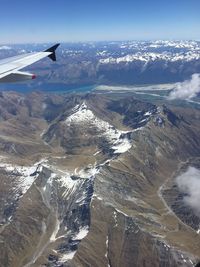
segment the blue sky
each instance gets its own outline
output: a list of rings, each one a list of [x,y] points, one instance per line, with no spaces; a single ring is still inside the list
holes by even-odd
[[[119,0],[92,0],[33,0],[0,0],[0,23],[1,27],[0,36],[0,43],[46,42],[69,41],[92,41],[115,40],[129,40],[170,39],[193,39],[200,40],[200,0]]]

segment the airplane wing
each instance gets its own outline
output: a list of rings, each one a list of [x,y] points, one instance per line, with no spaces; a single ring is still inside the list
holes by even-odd
[[[49,57],[51,60],[56,61],[56,56],[55,51],[59,45],[60,44],[57,44],[42,52],[38,52],[30,53],[13,57],[8,58],[0,60],[0,82],[14,82],[27,80],[31,79],[35,79],[36,77],[35,75],[27,72],[25,72],[19,71],[22,69],[36,62],[45,57]]]

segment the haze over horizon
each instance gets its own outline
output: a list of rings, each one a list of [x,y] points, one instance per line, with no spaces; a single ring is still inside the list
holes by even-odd
[[[135,40],[175,39],[189,39],[200,40],[200,18],[199,14],[200,2],[196,0],[178,0],[175,2],[171,0],[166,2],[155,0],[150,2],[146,0],[136,1],[116,1],[112,0],[108,2],[104,0],[100,2],[95,2],[91,0],[73,2],[70,0],[59,0],[50,5],[48,0],[41,1],[35,0],[34,3],[23,0],[11,3],[5,0],[0,0],[1,8],[1,29],[0,44],[43,42],[59,42],[100,41]]]

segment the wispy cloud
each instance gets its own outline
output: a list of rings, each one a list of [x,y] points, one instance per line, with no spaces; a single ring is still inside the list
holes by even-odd
[[[200,170],[197,169],[193,167],[189,167],[186,172],[182,174],[176,178],[176,182],[178,186],[180,191],[186,194],[186,195],[184,198],[185,203],[190,207],[192,208],[196,215],[200,217],[200,174]]]
[[[194,74],[193,74],[190,80],[187,80],[181,83],[178,83],[172,92],[170,93],[168,97],[170,100],[177,99],[191,99],[191,98],[196,96],[200,91],[200,74],[196,74],[198,73]]]

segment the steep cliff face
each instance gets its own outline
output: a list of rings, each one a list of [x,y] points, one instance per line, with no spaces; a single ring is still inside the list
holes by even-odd
[[[200,114],[198,110],[188,110],[176,107],[170,108],[164,105],[151,104],[131,97],[125,98],[119,94],[97,95],[93,94],[85,95],[58,96],[35,93],[31,97],[12,93],[3,93],[0,103],[1,113],[0,131],[1,157],[0,168],[1,172],[0,231],[0,263],[4,266],[47,266],[51,267],[60,266],[113,266],[194,266],[200,257],[199,218],[195,212],[186,205],[175,179],[178,174],[189,166],[200,168],[199,153],[200,149],[199,134],[200,125],[199,120]],[[6,106],[13,102],[15,112]]]

